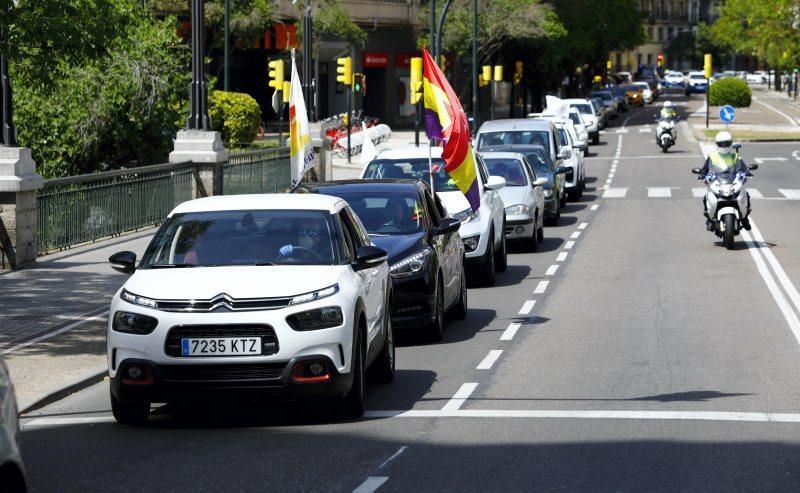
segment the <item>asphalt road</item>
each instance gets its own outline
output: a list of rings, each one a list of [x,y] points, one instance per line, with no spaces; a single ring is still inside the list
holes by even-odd
[[[791,154],[800,147],[794,144],[745,145],[745,159],[785,157],[786,161],[765,161],[750,184],[765,198],[753,200],[754,231],[737,239],[736,249],[728,252],[704,226],[696,178],[688,170],[703,163],[701,147],[681,131],[676,147],[664,156],[654,143],[653,107],[624,113],[591,150],[587,171],[589,189],[580,202],[569,204],[559,226],[547,228],[539,253],[510,253],[508,272],[498,277],[498,287],[470,289],[470,313],[465,321],[449,323],[443,343],[428,344],[410,336],[402,337],[395,383],[368,388],[368,416],[360,421],[336,422],[322,411],[265,406],[189,409],[159,408],[146,428],[121,427],[110,418],[107,383],[98,384],[24,418],[24,454],[33,491],[206,491],[436,491],[561,490],[616,491],[734,490],[796,491],[800,485],[800,301],[795,287],[800,283],[798,215],[800,202],[779,191],[800,188],[800,161]],[[698,109],[701,101],[677,97],[685,116]]]

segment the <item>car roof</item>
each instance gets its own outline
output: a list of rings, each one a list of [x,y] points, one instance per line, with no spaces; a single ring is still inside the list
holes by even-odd
[[[443,150],[443,147],[431,147],[429,152],[429,147],[426,145],[422,145],[419,147],[411,146],[381,150],[376,157],[376,159],[386,159],[391,160],[428,158],[430,152],[431,156],[434,158],[441,158]]]
[[[481,151],[481,153],[492,152],[499,152],[503,151],[510,152],[514,152],[515,150],[524,151],[537,150],[541,151],[545,155],[549,156],[549,152],[543,146],[534,144],[508,144],[502,145],[491,146],[486,149]]]
[[[170,215],[181,213],[223,211],[254,210],[324,210],[332,213],[339,211],[345,202],[335,197],[306,195],[298,194],[275,193],[273,194],[251,194],[214,196],[187,201],[174,208]]]
[[[527,158],[521,153],[503,150],[485,150],[480,152],[485,160],[492,159],[515,159],[521,161]]]
[[[590,103],[587,99],[581,98],[573,98],[572,99],[568,99],[562,100],[566,103],[569,104],[590,104]]]
[[[427,184],[421,180],[403,179],[349,179],[345,180],[337,180],[304,184],[300,187],[303,191],[313,193],[326,193],[330,194],[365,191],[380,192],[416,192],[423,188],[427,188]]]
[[[537,119],[527,119],[504,119],[488,121],[482,124],[478,132],[479,134],[488,131],[517,130],[552,130],[552,124],[550,121]]]

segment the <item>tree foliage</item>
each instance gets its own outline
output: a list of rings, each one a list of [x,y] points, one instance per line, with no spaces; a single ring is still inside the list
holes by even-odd
[[[132,9],[126,0],[95,0],[123,21],[116,26],[116,33],[97,56],[57,56],[51,63],[56,66],[46,79],[39,77],[39,72],[28,67],[38,59],[23,52],[19,63],[12,65],[14,86],[15,118],[20,144],[31,148],[43,176],[56,177],[165,161],[171,148],[171,140],[187,113],[187,89],[190,79],[188,46],[176,36],[176,19],[158,20],[138,9]]]
[[[254,98],[247,94],[234,92],[214,91],[209,95],[209,113],[214,129],[221,132],[223,140],[227,146],[233,146],[254,141],[258,133],[261,114],[260,107]]]
[[[360,27],[352,21],[348,12],[342,5],[340,0],[321,0],[313,12],[313,44],[317,45],[322,37],[331,35],[340,37],[357,46],[364,47],[367,41],[368,34]],[[304,35],[302,27],[302,22],[298,21],[297,25],[298,29],[298,36],[301,40]],[[298,17],[302,18],[302,13]]]
[[[752,92],[747,82],[737,77],[727,77],[718,80],[712,84],[709,89],[709,104],[712,106],[730,105],[736,107],[749,107],[751,103]]]
[[[229,0],[229,26],[232,39],[240,41],[244,46],[250,46],[269,29],[272,22],[273,4],[272,0]],[[210,47],[219,48],[224,44],[224,0],[204,0],[204,22],[209,34],[207,41]],[[154,7],[158,12],[173,14],[185,14],[189,12],[189,0],[155,0]]]

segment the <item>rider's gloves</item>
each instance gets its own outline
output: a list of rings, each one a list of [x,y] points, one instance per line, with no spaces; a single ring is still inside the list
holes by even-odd
[[[293,246],[291,245],[286,245],[282,247],[281,247],[279,251],[281,255],[286,257],[291,255],[293,251]]]
[[[744,179],[747,177],[747,172],[741,171],[742,172],[738,172],[737,175],[739,178],[743,180]]]

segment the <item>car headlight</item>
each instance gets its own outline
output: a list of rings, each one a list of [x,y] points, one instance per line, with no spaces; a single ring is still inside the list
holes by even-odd
[[[507,215],[520,215],[529,213],[529,206],[522,204],[518,204],[516,205],[510,206],[505,209]]]
[[[425,250],[414,254],[401,260],[390,267],[390,272],[393,277],[402,277],[414,275],[422,271],[424,268],[432,253],[432,250],[427,249]]]
[[[550,189],[545,189],[543,192],[543,194],[545,198],[549,198],[553,196],[553,191]]]
[[[336,327],[343,324],[343,314],[340,307],[335,306],[331,307],[325,307],[293,314],[286,317],[287,324],[294,330],[299,331],[308,331]]]
[[[128,290],[123,290],[120,296],[120,298],[132,304],[157,309],[158,307],[157,302],[152,299],[136,295],[127,291]]]
[[[453,213],[453,217],[463,223],[467,223],[474,220],[479,217],[479,212],[475,211],[474,212],[471,207],[466,209],[465,209],[454,214]]]
[[[313,301],[334,295],[340,290],[338,284],[336,284],[331,286],[315,291],[295,296],[291,299],[290,305],[295,305],[309,302]]]
[[[480,239],[480,235],[476,235],[464,238],[463,237],[463,242],[466,252],[471,252],[475,251],[478,247]]]
[[[112,323],[112,330],[119,332],[133,334],[144,335],[152,333],[158,324],[158,320],[150,316],[134,313],[122,311],[118,311],[114,315]]]

